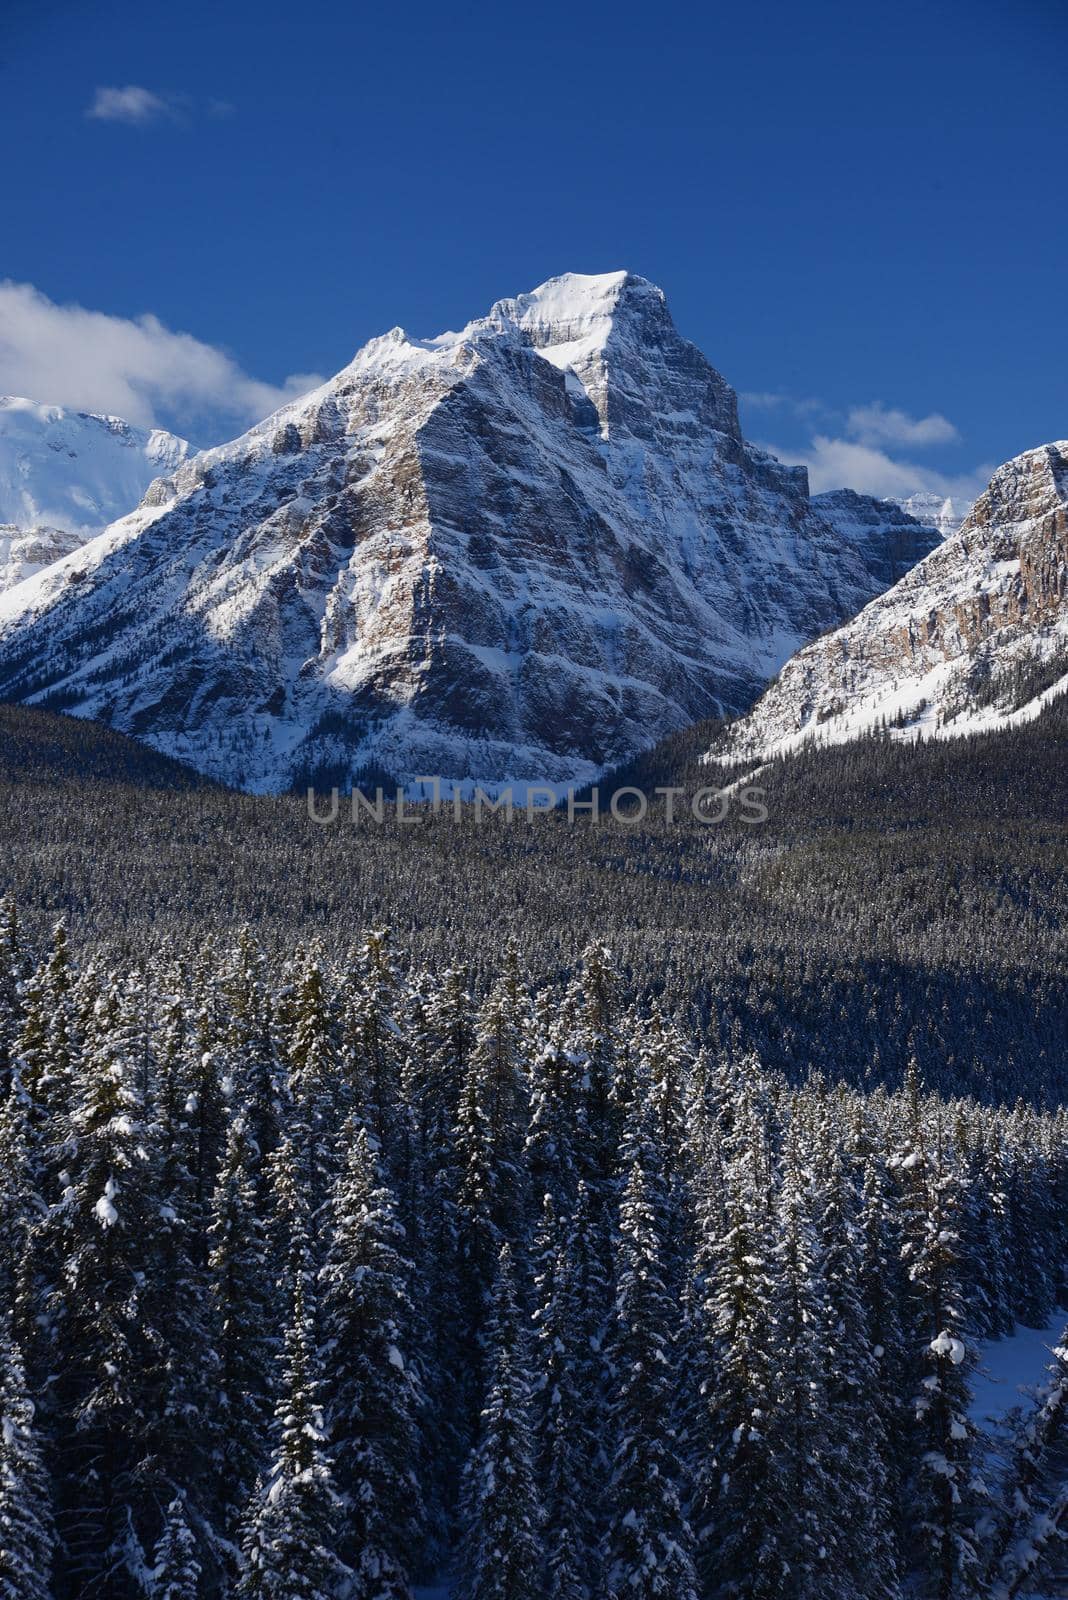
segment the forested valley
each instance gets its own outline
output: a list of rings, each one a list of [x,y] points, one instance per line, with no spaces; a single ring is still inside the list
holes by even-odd
[[[880,739],[765,771],[769,822],[761,827],[427,821],[414,828],[314,824],[301,797],[261,800],[216,790],[110,734],[6,707],[5,900],[0,931],[0,1515],[3,1600],[403,1599],[418,1585],[465,1600],[897,1600],[1025,1595],[1058,1577],[1068,1492],[1064,1463],[1068,1356],[1056,1349],[1046,1381],[995,1446],[974,1419],[971,1393],[981,1342],[1049,1323],[1068,1296],[1064,722],[913,751]],[[707,783],[699,734],[661,750],[617,781]]]

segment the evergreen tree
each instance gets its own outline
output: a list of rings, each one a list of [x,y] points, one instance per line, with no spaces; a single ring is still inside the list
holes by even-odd
[[[49,1482],[35,1428],[35,1410],[26,1387],[22,1360],[12,1334],[10,1318],[0,1312],[0,1600],[51,1600],[53,1594],[51,1570],[55,1539]]]
[[[182,1499],[177,1497],[168,1505],[163,1529],[156,1547],[151,1586],[152,1600],[197,1600],[201,1568],[197,1557],[195,1540],[188,1524]]]
[[[325,1198],[333,1165],[333,1138],[341,1096],[334,1021],[322,964],[315,956],[305,959],[296,983],[286,1027],[286,1059],[290,1097],[300,1129],[299,1138],[293,1136],[292,1119],[288,1131],[313,1214]]]
[[[599,1450],[588,1400],[595,1383],[591,1345],[584,1335],[585,1307],[579,1302],[570,1225],[557,1217],[552,1197],[546,1194],[536,1246],[538,1307],[535,1316],[537,1335],[537,1455],[539,1480],[543,1485],[546,1573],[546,1600],[588,1600],[594,1585],[593,1561],[598,1534],[594,1468]]]
[[[817,1152],[821,1173],[813,1187],[817,1239],[828,1320],[826,1342],[821,1354],[825,1379],[824,1451],[829,1482],[821,1517],[829,1516],[838,1542],[833,1580],[840,1593],[889,1598],[898,1594],[898,1565],[889,1462],[889,1446],[880,1391],[882,1371],[862,1291],[863,1236],[860,1229],[858,1197],[848,1174],[837,1128],[832,1124],[819,1128]]]
[[[157,1530],[154,1487],[159,1476],[149,1440],[157,1437],[161,1333],[147,1318],[152,1229],[150,1145],[140,1087],[139,1030],[128,1024],[140,1001],[135,988],[121,995],[112,990],[98,998],[86,1046],[68,1138],[68,1181],[62,1202],[47,1219],[48,1255],[61,1263],[61,1278],[50,1296],[56,1369],[52,1403],[61,1471],[57,1509],[68,1583],[74,1591],[104,1586],[115,1598],[135,1593]]]
[[[10,1073],[8,1094],[0,1105],[0,1238],[5,1242],[0,1254],[0,1316],[13,1316],[19,1329],[27,1328],[33,1307],[26,1302],[25,1289],[31,1275],[30,1252],[35,1230],[45,1209],[35,1185],[35,1174],[31,1166],[26,1095],[22,1088],[19,1071],[16,1065]]]
[[[25,963],[15,902],[12,896],[6,894],[0,902],[0,1097],[5,1097],[10,1089],[11,1068],[16,1055],[16,1046],[21,1024],[21,1006],[20,993]]]
[[[480,1338],[493,1287],[495,1268],[502,1244],[517,1244],[524,1231],[526,1201],[522,1162],[526,1117],[525,1087],[519,1071],[518,1045],[519,1029],[507,987],[496,984],[481,1011],[461,1090],[454,1136],[458,1174],[455,1205],[459,1231],[461,1312],[466,1338]],[[467,1402],[473,1406],[485,1380],[476,1370]]]
[[[516,1296],[510,1247],[501,1247],[487,1342],[491,1352],[491,1379],[486,1397],[478,1441],[465,1470],[462,1515],[461,1575],[457,1600],[540,1600],[543,1595],[540,1532],[541,1516],[534,1471],[530,1373],[528,1367],[525,1334]]]
[[[556,1007],[554,997],[547,991],[536,999],[527,1051],[529,1060],[530,1108],[523,1160],[533,1193],[543,1196],[551,1193],[559,1209],[570,1210],[574,1204],[581,1170],[579,1153],[588,1139],[586,1112],[588,1062],[576,1043],[548,1012]]]
[[[242,1600],[333,1600],[347,1574],[336,1553],[341,1508],[332,1480],[320,1398],[320,1378],[307,1241],[302,1236],[292,1246],[292,1316],[285,1335],[280,1392],[275,1414],[277,1441],[267,1481],[252,1498],[243,1543],[244,1568],[237,1592]]]
[[[347,1506],[341,1554],[353,1570],[354,1600],[403,1600],[410,1594],[408,1572],[418,1557],[421,1528],[417,1415],[421,1400],[411,1340],[414,1315],[409,1289],[413,1266],[402,1256],[403,1230],[397,1219],[395,1201],[384,1181],[367,1130],[350,1128],[347,1158],[333,1195],[331,1243],[322,1272],[325,1382],[323,1392],[331,1425],[334,1481]]]
[[[919,1558],[926,1571],[932,1596],[947,1600],[967,1591],[977,1565],[975,1524],[987,1491],[978,1469],[975,1425],[969,1415],[971,1397],[970,1374],[976,1359],[968,1345],[959,1268],[959,1221],[963,1200],[958,1179],[947,1158],[939,1122],[922,1147],[925,1205],[919,1231],[906,1236],[904,1247],[920,1339],[921,1376],[914,1407],[918,1463],[908,1496],[918,1515]]]
[[[842,1524],[841,1484],[832,1453],[830,1367],[832,1324],[823,1252],[805,1200],[810,1178],[804,1169],[799,1132],[795,1120],[789,1130],[778,1197],[768,1322],[770,1400],[761,1422],[767,1465],[750,1508],[758,1533],[751,1593],[754,1600],[777,1600],[785,1591],[802,1600],[852,1593],[843,1580],[849,1557],[842,1547],[852,1530]],[[858,1463],[862,1476],[866,1462]]]
[[[621,1207],[617,1302],[610,1358],[615,1389],[610,1420],[614,1445],[610,1486],[610,1521],[605,1545],[606,1593],[614,1600],[696,1600],[691,1533],[681,1507],[678,1485],[679,1447],[673,1421],[676,1411],[672,1348],[676,1311],[664,1284],[661,1266],[662,1244],[645,1174],[637,1161],[631,1169]]]
[[[475,1404],[464,1376],[469,1360],[460,1268],[460,1227],[457,1207],[458,1171],[453,1142],[459,1079],[468,1044],[467,994],[458,974],[450,974],[439,991],[426,978],[414,981],[408,996],[407,1032],[410,1046],[404,1068],[406,1134],[410,1140],[407,1194],[403,1217],[420,1293],[416,1298],[417,1341],[422,1353],[420,1372],[425,1399],[421,1412],[421,1480],[425,1513],[427,1559],[440,1565],[447,1559],[461,1469],[470,1447],[470,1427]]]
[[[209,1285],[215,1345],[217,1398],[213,1419],[215,1492],[214,1499],[219,1534],[232,1550],[238,1539],[240,1520],[264,1467],[277,1352],[272,1330],[275,1295],[268,1262],[266,1232],[256,1202],[258,1153],[248,1133],[244,1112],[237,1106],[231,1110],[225,1152],[214,1195],[209,1238]]]
[[[760,1530],[750,1512],[768,1475],[768,1419],[774,1404],[768,1314],[775,1283],[769,1192],[773,1183],[765,1129],[752,1094],[743,1091],[724,1155],[724,1192],[706,1188],[699,1200],[697,1261],[702,1345],[697,1372],[703,1417],[696,1430],[693,1511],[697,1527],[697,1551],[704,1589],[742,1594],[753,1575]]]
[[[360,954],[358,973],[345,1002],[344,1041],[355,1106],[383,1148],[395,1148],[400,1117],[402,1056],[399,1046],[400,1031],[396,1015],[402,1003],[401,989],[394,963],[389,929],[383,928],[369,931]]]

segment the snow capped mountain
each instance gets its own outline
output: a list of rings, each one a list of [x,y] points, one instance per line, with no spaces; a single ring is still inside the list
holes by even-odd
[[[839,743],[885,725],[895,737],[950,736],[1012,725],[1036,716],[1048,700],[1068,689],[1068,442],[1061,441],[1025,453],[999,468],[961,527],[889,591],[871,603],[851,622],[796,654],[748,716],[733,727],[724,750],[729,757],[762,757],[789,750],[804,742]]]
[[[827,520],[809,501],[806,475],[745,443],[732,388],[674,328],[661,290],[623,271],[601,276],[567,275],[498,305],[460,332],[420,341],[397,329],[372,341],[332,380],[230,443],[181,464],[152,486],[139,510],[0,601],[0,694],[99,718],[216,777],[258,790],[281,788],[312,771],[341,779],[373,763],[407,779],[425,772],[463,783],[582,781],[704,714],[742,710],[798,644],[852,614],[882,588],[900,539],[901,513],[890,514],[885,537],[865,518]]]
[[[172,471],[191,453],[187,442],[160,430],[145,432],[111,416],[75,412],[16,397],[0,397],[0,591],[67,555],[137,505],[155,476]]]
[[[959,497],[944,496],[930,491],[920,491],[902,499],[887,501],[891,505],[896,505],[924,525],[936,528],[941,538],[945,538],[958,530],[972,509],[971,503]]]

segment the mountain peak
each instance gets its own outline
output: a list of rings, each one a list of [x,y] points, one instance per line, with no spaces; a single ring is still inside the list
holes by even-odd
[[[606,339],[614,318],[624,309],[653,306],[666,312],[666,299],[662,290],[642,277],[621,270],[603,274],[565,273],[550,279],[527,293],[498,301],[489,316],[509,319],[532,335],[538,347],[598,333]]]

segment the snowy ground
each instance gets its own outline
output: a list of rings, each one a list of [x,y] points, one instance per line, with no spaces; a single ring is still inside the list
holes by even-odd
[[[980,1346],[980,1365],[975,1377],[975,1395],[970,1414],[990,1435],[992,1463],[999,1457],[998,1444],[1005,1436],[1002,1430],[1006,1419],[1013,1410],[1028,1403],[1028,1391],[1044,1382],[1051,1359],[1051,1348],[1059,1343],[1068,1318],[1068,1314],[1061,1309],[1044,1329],[1032,1329],[1018,1325],[1013,1335],[995,1342],[987,1342]],[[1034,1591],[1024,1588],[1029,1600],[1061,1600],[1064,1589]]]
[[[993,1431],[1010,1411],[1026,1402],[1028,1389],[1042,1382],[1051,1360],[1051,1348],[1059,1343],[1068,1318],[1068,1311],[1057,1312],[1047,1327],[1038,1330],[1018,1326],[1011,1337],[980,1345],[980,1365],[975,1377],[975,1398],[970,1412],[974,1420]]]

